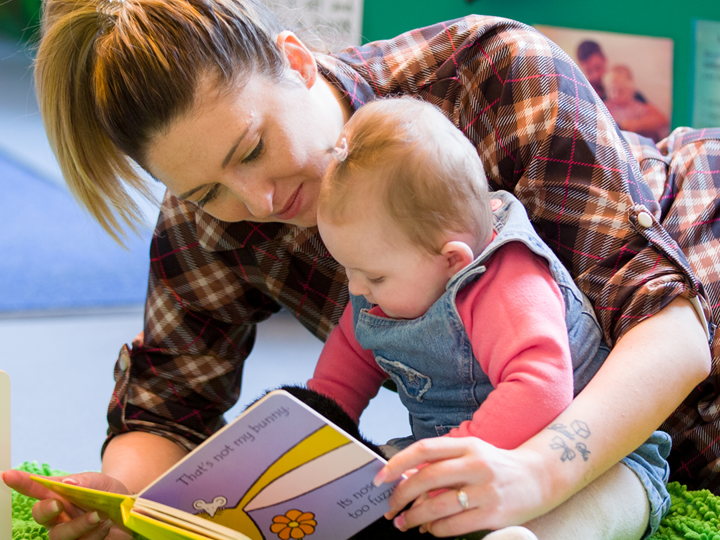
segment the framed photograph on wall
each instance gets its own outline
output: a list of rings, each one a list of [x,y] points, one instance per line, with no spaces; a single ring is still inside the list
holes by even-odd
[[[720,126],[720,21],[696,20],[695,24],[694,67],[692,114],[692,127],[697,128],[715,127]]]
[[[673,43],[672,39],[606,32],[555,27],[539,25],[535,27],[562,48],[578,65],[594,89],[606,105],[621,129],[635,132],[658,141],[669,134],[672,109]]]

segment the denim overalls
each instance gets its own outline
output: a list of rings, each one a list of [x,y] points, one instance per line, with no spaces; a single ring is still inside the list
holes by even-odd
[[[388,444],[401,450],[419,439],[442,435],[471,417],[494,388],[474,357],[470,341],[456,307],[456,293],[482,275],[485,270],[484,264],[495,251],[508,242],[520,241],[534,253],[547,261],[552,275],[559,287],[565,304],[568,335],[574,375],[574,394],[579,393],[599,369],[609,353],[590,302],[578,289],[567,270],[535,232],[521,203],[509,192],[495,191],[491,197],[503,202],[493,213],[493,226],[497,235],[476,260],[454,276],[447,284],[445,294],[422,316],[414,320],[391,319],[368,314],[372,306],[363,296],[351,296],[356,339],[365,350],[371,349],[379,366],[388,373],[397,386],[399,397],[409,413],[413,436],[391,440]],[[657,531],[660,521],[670,508],[670,497],[666,487],[670,471],[666,459],[670,451],[671,438],[665,433],[657,430],[643,445],[622,460],[638,477],[645,488],[650,506],[650,518],[645,537]]]

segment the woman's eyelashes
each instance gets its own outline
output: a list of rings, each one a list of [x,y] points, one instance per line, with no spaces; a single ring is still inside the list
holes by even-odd
[[[217,184],[207,191],[207,193],[200,200],[196,201],[197,206],[203,207],[217,198],[218,193],[221,186]],[[260,138],[257,144],[250,154],[243,159],[241,163],[246,164],[255,160],[261,155],[264,149],[264,143],[262,138]]]
[[[220,185],[216,183],[200,200],[196,201],[196,205],[201,208],[203,207],[216,198]]]
[[[264,143],[262,138],[260,138],[257,144],[250,154],[243,159],[242,162],[244,164],[248,163],[258,158],[262,152],[264,148]]]
[[[367,281],[371,284],[376,285],[381,283],[384,281],[384,277],[379,277],[375,278],[367,278]]]

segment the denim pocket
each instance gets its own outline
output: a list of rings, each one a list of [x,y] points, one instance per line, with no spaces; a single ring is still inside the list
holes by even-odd
[[[429,377],[410,367],[400,362],[388,360],[380,356],[376,356],[375,359],[379,366],[388,374],[400,389],[409,397],[421,402],[423,401],[423,396],[432,386],[432,381]]]

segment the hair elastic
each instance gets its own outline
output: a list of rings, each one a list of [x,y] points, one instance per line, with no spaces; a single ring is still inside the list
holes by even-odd
[[[341,141],[339,146],[335,147],[332,152],[334,157],[340,162],[344,162],[348,156],[348,145],[347,141],[344,136]]]

